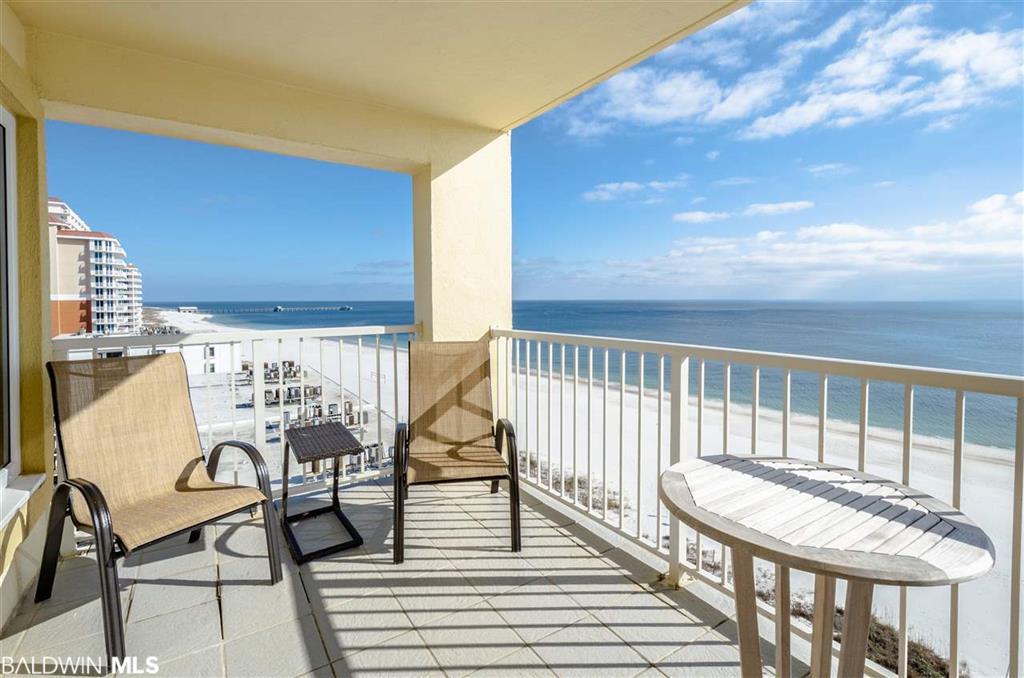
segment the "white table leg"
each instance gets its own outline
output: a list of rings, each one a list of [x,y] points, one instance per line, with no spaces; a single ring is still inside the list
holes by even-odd
[[[831,669],[833,628],[835,611],[835,589],[836,583],[834,577],[822,575],[815,575],[813,627],[812,634],[811,678],[829,678]]]
[[[844,610],[843,630],[840,654],[839,676],[862,676],[864,672],[869,625],[870,625],[873,584],[869,582],[850,580],[847,584],[846,602]]]
[[[734,583],[734,595],[741,664],[741,675],[745,678],[762,678],[762,665],[760,652],[756,596],[754,582],[753,559],[750,553],[733,547],[732,552]]]
[[[775,611],[776,615],[775,626],[775,659],[776,675],[780,678],[791,678],[791,649],[790,638],[791,634],[790,571],[788,567],[776,565],[775,570],[775,592],[776,600]]]

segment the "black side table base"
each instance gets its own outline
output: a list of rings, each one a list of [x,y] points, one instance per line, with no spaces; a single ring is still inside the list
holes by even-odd
[[[361,546],[364,542],[362,537],[351,522],[340,508],[332,505],[309,510],[299,514],[282,517],[281,524],[290,551],[296,563],[300,565],[316,559]],[[341,543],[309,552],[304,552],[299,545],[296,537],[293,532],[291,525],[305,519],[327,514],[333,512],[352,539]]]
[[[348,452],[340,452],[319,458],[333,458],[333,485],[330,506],[319,507],[293,515],[288,515],[289,483],[290,476],[289,469],[291,441],[286,440],[283,463],[282,497],[280,503],[281,526],[294,561],[300,565],[315,559],[360,546],[364,543],[362,537],[341,509],[339,497],[339,467],[342,460]],[[333,512],[352,539],[310,552],[304,552],[299,545],[291,524],[310,518],[326,514]],[[347,433],[353,445],[352,450],[363,451],[355,440],[345,429],[343,435]],[[299,458],[297,449],[297,460],[302,461],[308,457]]]

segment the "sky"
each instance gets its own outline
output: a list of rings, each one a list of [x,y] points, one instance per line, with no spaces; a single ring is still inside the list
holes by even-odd
[[[1018,2],[853,3],[756,2],[512,132],[514,298],[934,300],[949,299],[1022,299],[1024,295],[1024,31]],[[49,186],[95,228],[114,232],[143,272],[147,300],[411,299],[411,179],[403,175],[50,121],[47,126]]]

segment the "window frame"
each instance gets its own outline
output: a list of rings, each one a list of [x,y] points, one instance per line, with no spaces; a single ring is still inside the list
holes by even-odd
[[[3,184],[0,188],[0,207],[3,211],[3,230],[0,256],[4,259],[4,279],[0,281],[0,294],[4,295],[5,314],[1,320],[0,331],[2,335],[0,364],[5,363],[6,406],[0,414],[4,431],[3,448],[0,452],[0,487],[8,485],[11,480],[19,475],[21,470],[20,427],[20,349],[18,277],[16,156],[16,122],[14,116],[5,108],[0,106],[1,145],[3,156]]]

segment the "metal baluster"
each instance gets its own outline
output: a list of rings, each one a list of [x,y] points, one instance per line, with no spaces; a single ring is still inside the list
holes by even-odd
[[[723,366],[723,453],[728,453],[729,420],[731,375],[731,366],[727,361]],[[719,556],[721,565],[720,576],[720,583],[725,587],[728,582],[728,578],[727,574],[728,566],[727,561],[728,553],[725,545],[721,543]],[[785,419],[785,412],[783,416]]]
[[[204,360],[204,373],[205,383],[204,387],[206,404],[206,415],[207,431],[206,429],[207,451],[211,450],[213,445],[212,439],[213,429],[212,406],[211,386],[212,378],[210,372],[210,344],[206,342],[203,346]],[[127,346],[123,351],[123,355],[127,358]]]
[[[789,457],[790,428],[791,408],[791,370],[785,369],[783,377],[783,401],[782,424],[782,457]]]
[[[608,349],[604,349],[603,382],[603,419],[602,417],[603,427],[602,438],[603,444],[601,477],[602,493],[602,519],[607,520],[608,497],[607,472],[608,442],[608,406],[609,353]]]
[[[306,423],[305,381],[304,357],[303,352],[304,340],[301,336],[298,341],[298,355],[299,381],[300,409],[300,421],[302,424]],[[279,369],[283,374],[283,362],[279,360]]]
[[[866,447],[868,423],[869,397],[869,383],[867,379],[861,380],[860,397],[860,414],[858,444],[858,470],[864,471],[866,463]]]
[[[229,384],[230,396],[231,418],[231,436],[233,440],[238,438],[237,430],[236,409],[237,405],[236,398],[236,382],[234,364],[235,366],[235,342],[229,342]],[[239,484],[238,473],[239,469],[238,460],[238,454],[235,450],[233,455],[234,463],[233,473],[234,477],[234,484]],[[155,354],[155,346],[153,352]]]
[[[542,421],[540,404],[541,396],[540,381],[543,359],[541,347],[541,341],[537,339],[536,346],[536,351],[537,363],[534,380],[535,388],[535,406],[536,458],[537,484],[542,486],[542,475],[540,449],[541,439],[541,425]]]
[[[658,384],[657,407],[657,474],[659,478],[663,468],[663,431],[664,384],[665,354],[658,354]],[[657,500],[656,517],[656,543],[659,551],[662,547],[663,532],[662,521],[662,502]]]
[[[643,419],[644,397],[644,372],[645,354],[641,351],[638,355],[638,383],[637,456],[637,466],[635,500],[636,528],[635,537],[641,539],[642,506],[641,501],[642,458],[643,446]]]
[[[362,444],[364,441],[364,411],[363,388],[362,370],[363,342],[363,338],[361,335],[357,340],[357,389],[358,411],[358,423],[359,439]],[[359,455],[359,474],[365,473],[365,453]]]
[[[722,428],[723,434],[722,452],[727,454],[729,450],[729,443],[728,445],[729,434],[731,390],[731,364],[726,361],[723,365],[723,424]]]
[[[587,405],[587,440],[586,459],[587,481],[587,512],[590,513],[593,505],[592,462],[592,453],[593,447],[592,436],[592,419],[593,363],[593,347],[588,345],[588,364]]]
[[[552,375],[553,353],[553,344],[548,341],[548,348],[547,357],[548,361],[547,380],[547,417],[546,421],[547,439],[547,448],[546,452],[547,462],[547,488],[549,492],[552,490],[552,472],[551,459],[552,437],[551,413],[552,409],[551,403],[552,397]]]
[[[338,337],[338,381],[340,396],[339,410],[343,423],[345,420],[345,395],[343,374],[344,370],[343,365],[344,361],[343,354],[344,341],[342,337]],[[347,457],[337,460],[341,465],[341,474],[344,479],[347,479],[349,462]]]
[[[265,417],[264,412],[265,405],[264,398],[264,374],[262,369],[263,355],[263,340],[252,340],[251,351],[253,366],[253,438],[254,444],[260,451],[265,451],[266,443],[264,421]]]
[[[282,469],[283,467],[285,442],[284,438],[285,418],[285,412],[284,407],[286,392],[284,384],[283,353],[283,339],[278,339],[277,346],[278,376],[278,393],[279,427],[279,449],[282,456]],[[304,472],[302,475],[304,480]]]
[[[820,375],[819,394],[818,438],[818,461],[823,463],[825,454],[827,422],[827,408],[828,376],[825,372]]]
[[[383,448],[383,437],[382,420],[383,416],[382,405],[382,387],[381,383],[382,377],[381,354],[381,348],[380,335],[375,336],[376,395],[377,441],[377,454],[380,455]],[[379,468],[380,459],[378,458],[377,462]]]
[[[698,401],[697,405],[698,409],[697,416],[697,457],[702,456],[703,450],[704,399],[705,371],[705,364],[704,360],[698,360],[698,374],[697,395]]]
[[[750,452],[752,456],[757,453],[759,406],[760,369],[757,365],[752,368],[752,389],[751,412],[751,431]]]
[[[565,348],[565,343],[560,343],[560,370],[559,393],[559,496],[564,496],[564,485],[565,481],[564,462],[564,439],[565,417],[565,357],[566,353]]]
[[[697,422],[697,456],[701,458],[703,451],[704,398],[705,388],[705,361],[702,359],[698,361],[698,382],[697,387],[698,391],[697,396],[698,401]],[[696,535],[696,568],[699,575],[703,570],[703,538],[701,533],[697,530]]]
[[[574,344],[573,349],[573,378],[574,376],[572,405],[573,409],[573,435],[572,452],[573,462],[572,466],[573,480],[573,501],[574,505],[578,504],[579,498],[579,480],[578,455],[578,409],[577,404],[579,380],[578,360],[579,360],[579,346]]]
[[[519,339],[515,339],[513,343],[514,355],[514,375],[515,387],[514,391],[515,401],[515,412],[514,425],[517,431],[521,430],[519,414],[520,410],[520,347],[521,343]],[[527,448],[525,446],[526,444],[524,438],[524,452]]]
[[[531,462],[530,445],[530,374],[531,342],[525,339],[525,367],[524,400],[524,417],[525,425],[523,429],[524,437],[524,448],[526,455],[525,472],[527,481],[531,478],[530,471]]]
[[[625,422],[624,410],[625,400],[625,371],[626,353],[623,349],[620,353],[619,396],[619,428],[618,481],[617,489],[618,495],[618,511],[617,526],[620,531],[623,527],[623,518],[625,503],[624,480],[624,466],[625,444],[624,428]]]

